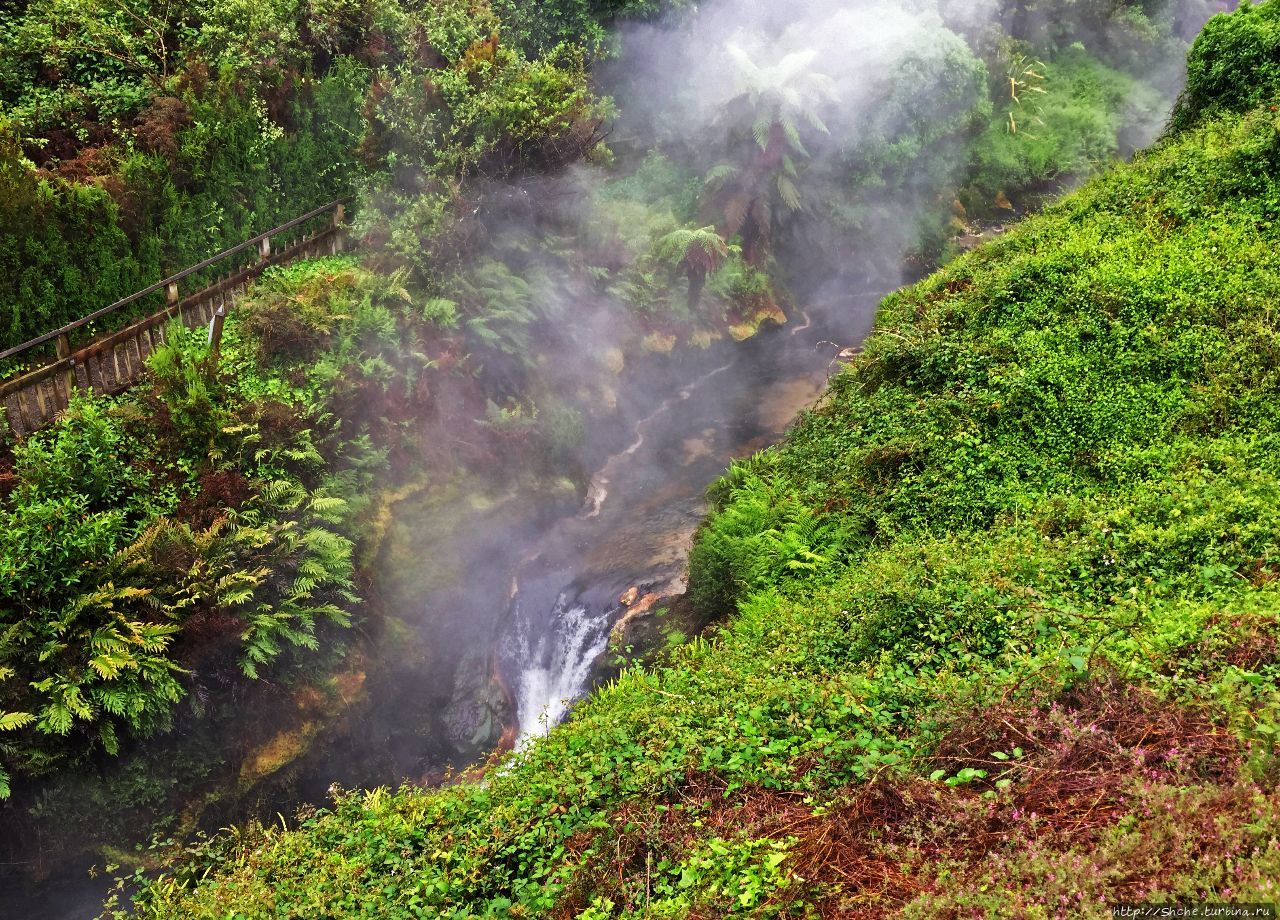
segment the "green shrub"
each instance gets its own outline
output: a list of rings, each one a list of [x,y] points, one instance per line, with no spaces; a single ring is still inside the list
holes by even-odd
[[[1273,0],[1264,0],[1258,4],[1245,2],[1233,13],[1216,15],[1209,21],[1191,49],[1187,66],[1187,83],[1174,111],[1170,125],[1172,131],[1185,130],[1218,113],[1240,113],[1264,104],[1274,104],[1280,101],[1280,4]]]
[[[197,452],[196,459],[202,459],[218,433],[229,418],[222,404],[221,387],[217,379],[215,361],[206,331],[199,327],[190,330],[179,320],[173,320],[166,327],[164,344],[156,348],[147,358],[147,367],[151,375],[154,393],[166,406],[180,442],[194,447]]]
[[[1123,126],[1156,122],[1161,101],[1156,93],[1131,76],[1108,67],[1079,48],[1071,48],[1043,64],[1043,95],[1024,94],[1021,102],[1010,101],[1007,87],[998,98],[996,115],[974,142],[969,175],[960,198],[972,214],[994,213],[997,194],[1003,193],[1017,202],[1020,193],[1054,186],[1090,174],[1115,158],[1120,145]]]
[[[215,373],[205,331],[171,324],[142,384],[118,398],[79,393],[56,424],[16,445],[10,486],[0,499],[0,788],[7,791],[13,775],[32,776],[82,761],[96,750],[114,753],[123,737],[143,737],[166,728],[192,681],[213,685],[265,676],[305,662],[323,647],[333,650],[358,601],[354,588],[355,515],[367,505],[373,477],[386,461],[386,449],[373,443],[367,432],[379,422],[352,411],[346,420],[333,413],[355,386],[378,392],[399,383],[412,391],[429,362],[408,347],[424,324],[399,275],[375,276],[344,256],[299,264],[269,273],[227,323],[220,373]],[[257,317],[283,315],[281,305],[322,333],[324,348],[286,354],[278,348],[264,364]]]
[[[58,425],[22,441],[14,450],[14,470],[22,484],[18,500],[59,498],[79,493],[84,498],[86,507],[95,511],[131,506],[133,497],[147,494],[150,477],[143,471],[131,467],[127,461],[128,437],[119,421],[111,412],[110,403],[78,391]]]

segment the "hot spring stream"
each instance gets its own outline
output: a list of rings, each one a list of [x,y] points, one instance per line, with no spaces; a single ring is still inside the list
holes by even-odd
[[[848,343],[859,341],[877,297],[865,297],[816,307],[781,330],[771,330],[694,375],[633,424],[631,442],[608,458],[592,477],[585,502],[578,514],[559,520],[539,536],[511,582],[509,607],[496,628],[497,669],[515,701],[519,744],[548,731],[567,715],[573,703],[587,691],[600,656],[606,652],[612,628],[627,611],[622,594],[671,596],[684,590],[687,560],[695,529],[707,511],[703,493],[731,461],[778,440],[798,412],[814,403],[822,392],[836,347],[818,343],[828,337]]]

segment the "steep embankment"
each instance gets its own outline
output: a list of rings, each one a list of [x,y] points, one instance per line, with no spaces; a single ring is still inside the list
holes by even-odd
[[[1177,137],[888,303],[864,354],[835,383],[827,405],[803,419],[785,447],[738,466],[724,482],[694,563],[698,599],[740,612],[714,642],[695,642],[654,673],[630,673],[499,773],[442,792],[353,795],[292,833],[266,833],[207,851],[215,872],[189,893],[185,874],[152,887],[144,899],[152,916],[426,914],[455,909],[493,914],[638,908],[653,914],[771,912],[806,901],[822,909],[893,906],[909,916],[946,916],[977,909],[1012,915],[1089,913],[1108,901],[1179,895],[1270,901],[1279,875],[1275,792],[1278,485],[1275,420],[1280,124],[1271,102],[1204,121],[1184,106]],[[1211,26],[1200,53],[1243,22],[1274,44],[1276,3]]]
[[[887,303],[865,351],[834,383],[827,404],[800,420],[786,445],[737,466],[716,490],[717,508],[694,555],[693,588],[698,602],[737,613],[713,641],[695,641],[652,672],[629,672],[579,709],[572,721],[485,778],[440,791],[352,794],[291,832],[261,831],[209,846],[193,864],[144,890],[142,916],[528,916],[537,914],[768,915],[802,908],[840,916],[1099,915],[1108,901],[1180,898],[1275,901],[1280,873],[1280,802],[1274,789],[1279,718],[1280,429],[1274,408],[1280,376],[1280,121],[1274,63],[1280,53],[1280,4],[1273,3],[1214,21],[1196,47],[1174,137]],[[1204,97],[1208,80],[1251,86],[1246,95]]]

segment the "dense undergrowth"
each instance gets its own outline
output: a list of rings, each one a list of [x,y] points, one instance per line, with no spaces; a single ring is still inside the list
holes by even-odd
[[[517,169],[563,165],[592,145],[599,102],[586,85],[585,63],[604,46],[603,24],[620,15],[657,14],[666,4],[607,0],[544,4],[534,14],[517,4],[375,2],[371,1],[173,4],[149,0],[36,0],[0,10],[0,264],[0,346],[10,346],[65,323],[333,198],[364,192],[369,200],[366,227],[382,221],[439,219],[464,173],[498,176]]]
[[[120,397],[78,396],[58,426],[19,443],[0,477],[0,559],[4,559],[0,604],[27,612],[0,632],[0,674],[5,682],[5,768],[38,774],[79,759],[99,745],[114,754],[124,736],[148,735],[170,723],[176,703],[191,694],[201,700],[238,672],[251,678],[294,649],[336,653],[334,629],[348,624],[355,603],[353,561],[358,517],[372,497],[372,484],[403,440],[389,406],[420,389],[432,360],[410,347],[424,321],[407,310],[399,280],[374,277],[347,259],[332,259],[278,272],[246,304],[216,360],[202,334],[170,329],[170,343],[152,354],[147,383]],[[342,410],[357,402],[383,410],[372,416]]]
[[[475,186],[492,180],[557,170],[600,151],[613,108],[588,79],[591,65],[617,45],[605,28],[616,20],[690,14],[687,3],[626,0],[543,4],[532,10],[516,3],[277,2],[251,7],[235,1],[179,5],[142,0],[38,0],[0,11],[0,346],[16,345],[334,197],[355,195],[360,201],[358,229],[393,263],[410,263],[431,284],[447,277],[474,240]],[[746,60],[738,79],[764,78],[760,112],[733,103],[711,132],[728,140],[689,145],[706,127],[669,119],[647,126],[652,146],[683,148],[678,159],[693,184],[718,174],[719,201],[680,221],[695,229],[713,221],[726,239],[740,233],[747,259],[802,206],[832,223],[831,233],[886,232],[894,224],[875,224],[874,208],[897,189],[929,202],[927,213],[913,212],[894,233],[936,258],[945,245],[947,212],[932,199],[955,194],[977,216],[1025,190],[1086,174],[1124,145],[1126,132],[1159,115],[1150,90],[1184,46],[1172,29],[1200,0],[1180,0],[1142,10],[1128,4],[1082,3],[1048,11],[1031,2],[1002,4],[1002,22],[979,28],[950,6],[899,66],[904,80],[883,80],[884,101],[850,141],[849,128],[824,142],[822,94],[802,93],[770,128],[789,137],[764,144],[754,162],[741,159],[774,94],[797,92],[788,67],[759,67]],[[671,90],[696,99],[704,88],[690,84]]]
[[[1102,915],[1108,902],[1173,900],[1275,902],[1280,869],[1277,743],[1280,739],[1280,534],[1276,415],[1280,229],[1280,87],[1275,80],[1275,2],[1213,20],[1191,56],[1191,80],[1172,132],[1156,147],[884,304],[876,331],[819,408],[800,419],[784,445],[737,464],[713,491],[714,510],[692,557],[691,589],[698,604],[731,615],[715,637],[694,641],[651,670],[630,670],[578,708],[569,722],[490,771],[446,789],[340,794],[332,810],[303,814],[296,830],[244,828],[206,843],[138,895],[139,916],[754,916],[1057,917]],[[1233,56],[1235,72],[1204,77],[1221,45],[1262,49]],[[1244,97],[1216,97],[1206,79],[1250,88]]]

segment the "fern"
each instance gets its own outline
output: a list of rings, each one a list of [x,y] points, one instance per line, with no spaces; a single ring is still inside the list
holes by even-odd
[[[801,201],[798,189],[788,176],[779,174],[775,180],[779,198],[789,210],[799,210],[801,206]]]
[[[23,712],[4,712],[0,714],[0,731],[9,731],[22,728],[30,724],[35,721],[35,716],[29,713]]]

